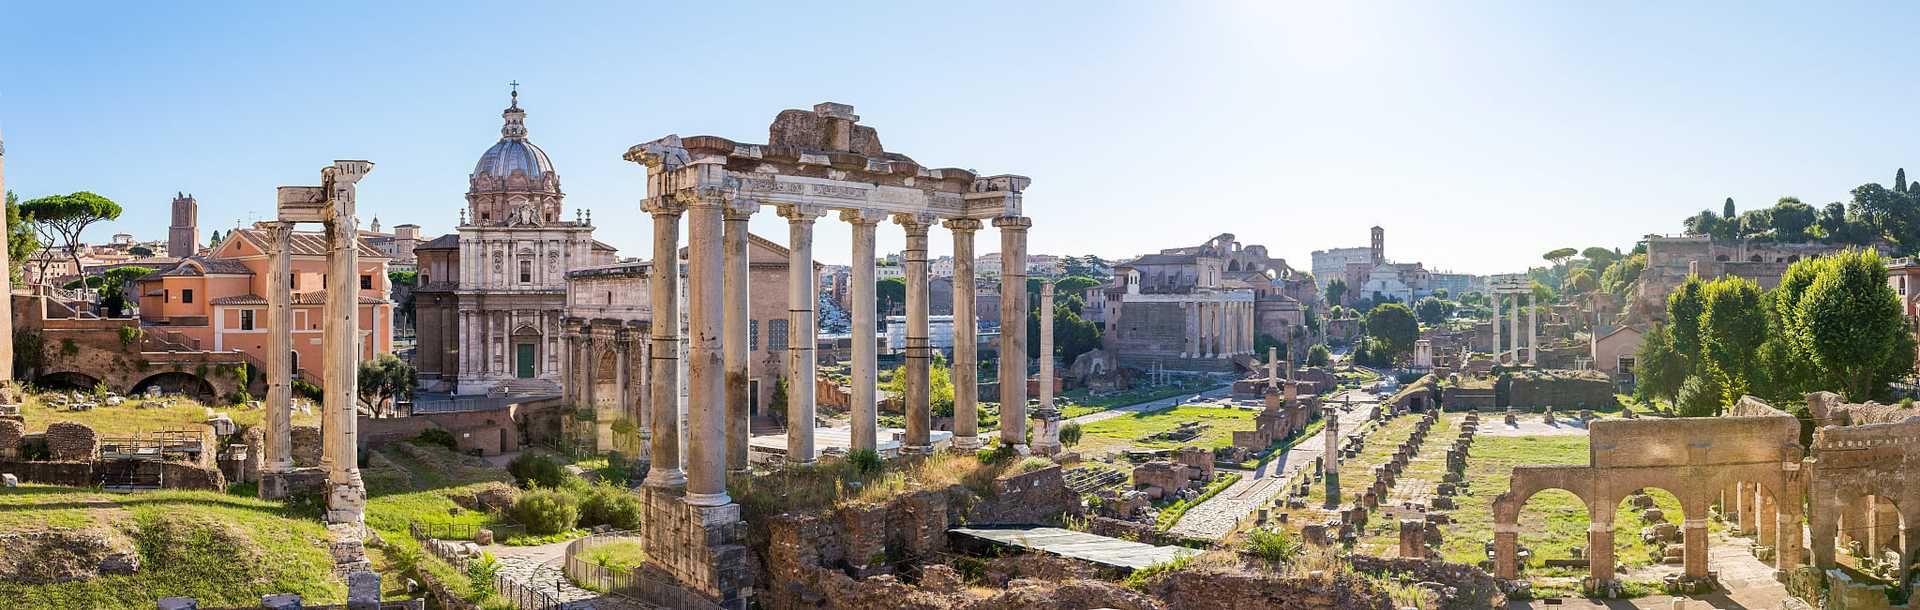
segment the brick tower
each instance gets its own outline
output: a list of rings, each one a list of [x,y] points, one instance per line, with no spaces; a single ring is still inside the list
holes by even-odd
[[[168,237],[167,255],[171,257],[182,258],[194,255],[199,245],[199,235],[197,227],[197,201],[190,195],[177,193],[172,202],[171,222]]]

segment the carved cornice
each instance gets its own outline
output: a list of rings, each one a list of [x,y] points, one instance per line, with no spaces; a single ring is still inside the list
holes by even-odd
[[[965,218],[963,219],[949,219],[943,222],[941,225],[955,233],[977,231],[983,227],[983,223],[977,219]]]
[[[993,219],[992,224],[997,228],[1003,231],[1025,231],[1033,225],[1031,219],[1027,217],[1016,216],[1014,217],[1000,217]]]

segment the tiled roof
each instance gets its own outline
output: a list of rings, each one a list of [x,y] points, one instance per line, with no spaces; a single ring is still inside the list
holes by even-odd
[[[298,256],[325,256],[328,250],[325,235],[321,232],[311,232],[295,231],[291,233],[292,254]],[[264,251],[267,237],[263,229],[242,228],[234,230],[247,239],[260,249]],[[357,238],[358,256],[384,259],[388,257],[363,238]]]
[[[252,294],[242,294],[215,298],[210,300],[211,305],[264,305],[268,304],[267,298]],[[325,292],[316,291],[292,294],[291,304],[300,305],[313,305],[326,304]],[[362,304],[379,304],[389,302],[383,299],[372,297],[360,296],[358,301]]]
[[[251,270],[237,260],[192,256],[169,267],[157,270],[139,278],[141,280],[169,277],[192,277],[210,274],[243,275],[252,275]]]
[[[445,249],[454,249],[458,247],[459,241],[459,233],[450,233],[417,245],[414,250]]]

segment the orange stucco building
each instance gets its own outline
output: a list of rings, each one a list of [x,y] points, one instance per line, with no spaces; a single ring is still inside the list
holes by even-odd
[[[156,271],[136,281],[142,329],[201,350],[245,352],[255,368],[264,370],[269,339],[266,323],[268,257],[265,251],[266,233],[257,229],[235,229],[206,255],[188,257],[172,267]],[[324,386],[319,374],[322,358],[323,315],[326,256],[326,238],[320,232],[294,232],[291,239],[293,368],[298,377]],[[364,359],[392,351],[393,305],[389,300],[388,259],[363,239],[358,241],[360,357]]]

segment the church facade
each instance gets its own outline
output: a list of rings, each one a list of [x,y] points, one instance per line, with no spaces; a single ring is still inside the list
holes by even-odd
[[[572,220],[565,219],[560,179],[547,154],[528,139],[524,110],[517,105],[517,91],[504,113],[500,140],[483,154],[472,173],[457,233],[442,236],[415,247],[419,275],[415,298],[418,350],[417,365],[422,386],[427,390],[471,394],[560,395],[566,367],[563,321],[567,298],[567,273],[574,269],[614,263],[614,249],[593,239],[591,219],[577,212]]]

